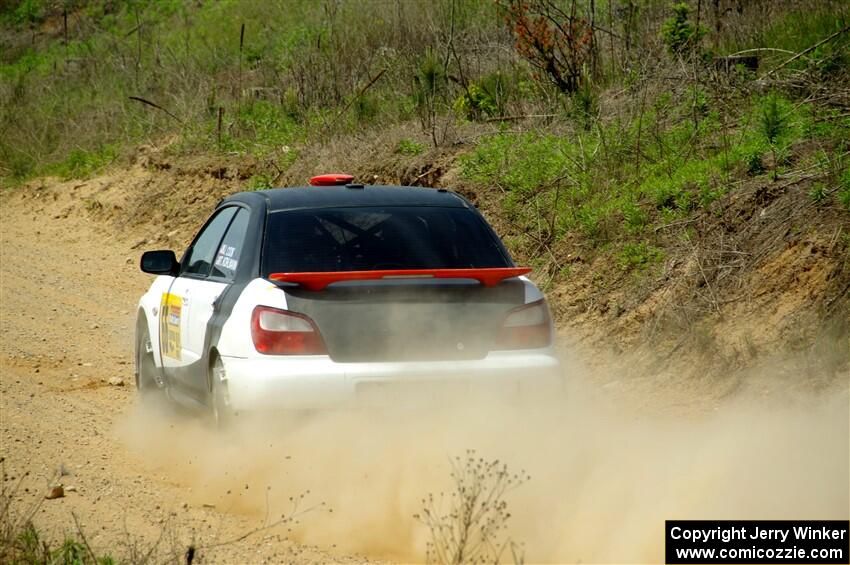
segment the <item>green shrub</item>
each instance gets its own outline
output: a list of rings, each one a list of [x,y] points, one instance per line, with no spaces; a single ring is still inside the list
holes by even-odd
[[[453,106],[454,111],[460,116],[469,120],[475,120],[485,117],[492,117],[498,115],[498,108],[495,99],[486,91],[475,83],[469,85],[468,89],[455,99]]]
[[[0,171],[0,177],[6,176],[15,181],[23,181],[30,177],[36,172],[38,164],[35,158],[28,154],[21,152],[1,141],[0,142],[0,163],[2,163]]]
[[[822,183],[815,183],[809,191],[808,195],[811,201],[816,204],[822,204],[826,199],[828,195],[825,185]]]
[[[352,106],[353,112],[356,122],[354,127],[358,127],[362,124],[375,121],[377,117],[381,115],[382,111],[381,101],[379,97],[369,92],[357,97],[357,98]]]
[[[439,102],[443,99],[447,79],[442,62],[438,56],[431,47],[427,47],[424,52],[420,55],[416,64],[416,72],[414,76],[413,97],[414,105],[424,130],[430,130],[434,124],[434,118],[440,106]]]
[[[602,239],[603,223],[602,213],[600,209],[590,205],[581,205],[575,213],[575,218],[576,226],[581,234],[593,241]]]
[[[640,242],[628,242],[623,245],[618,257],[621,266],[625,269],[642,269],[653,263],[660,261],[663,257],[663,251],[645,241]]]
[[[20,0],[15,8],[3,14],[2,19],[11,24],[18,26],[40,22],[44,19],[47,13],[48,4],[47,0]]]
[[[625,226],[628,232],[633,233],[640,233],[646,225],[648,220],[646,213],[637,205],[631,202],[626,202],[621,209],[625,222]]]
[[[261,190],[273,188],[272,184],[276,176],[268,172],[263,172],[261,173],[256,173],[249,178],[246,188],[248,190]]]
[[[774,93],[770,93],[762,101],[760,111],[760,132],[770,148],[773,156],[773,180],[778,179],[778,169],[780,162],[780,157],[784,156],[787,145],[782,143],[786,133],[789,129],[789,116],[790,110],[787,109],[787,103]]]
[[[87,178],[102,170],[117,159],[118,155],[117,148],[113,145],[105,144],[94,150],[87,150],[79,149],[71,151],[65,159],[47,170],[67,180],[77,178]]]
[[[251,148],[254,152],[287,146],[300,134],[300,128],[282,107],[269,101],[256,101],[242,107],[238,115],[238,123],[241,127],[245,143],[243,150]]]
[[[54,562],[60,563],[64,565],[83,565],[90,561],[88,553],[85,546],[80,542],[71,538],[66,538],[63,542],[54,552],[52,556]]]
[[[706,27],[696,25],[689,20],[690,8],[686,2],[680,2],[669,6],[674,14],[661,25],[661,37],[670,53],[678,55],[684,55],[695,51],[701,38],[707,33]]]
[[[744,161],[747,173],[752,176],[763,174],[766,171],[762,157],[762,149],[758,146],[753,147],[744,154]]]
[[[597,115],[598,111],[599,96],[593,84],[592,78],[586,67],[582,71],[580,83],[576,91],[573,93],[572,100],[574,110],[586,129],[590,126],[590,119]]]
[[[519,76],[515,73],[508,73],[501,71],[497,71],[480,77],[478,85],[487,96],[494,107],[493,115],[500,116],[508,114],[508,104],[520,95],[520,91],[522,86]]]
[[[770,145],[775,145],[787,129],[788,125],[787,117],[780,106],[780,99],[775,93],[771,93],[764,99],[761,109],[761,119],[760,123],[761,129],[761,133]]]
[[[424,145],[409,138],[402,138],[398,143],[395,149],[395,153],[403,155],[413,156],[421,154],[425,149]]]
[[[699,205],[704,209],[711,209],[711,204],[726,194],[725,189],[720,186],[712,186],[712,182],[708,184],[701,186],[699,190]]]
[[[485,75],[470,84],[454,101],[453,108],[457,115],[468,120],[476,120],[488,117],[504,116],[508,114],[508,104],[520,96],[522,85],[517,75],[500,71],[496,71]]]
[[[462,170],[466,177],[484,184],[490,184],[496,179],[512,192],[515,197],[524,198],[562,173],[567,164],[564,151],[574,150],[572,144],[554,135],[541,135],[530,132],[520,135],[500,134],[488,137],[471,153],[460,158]]]

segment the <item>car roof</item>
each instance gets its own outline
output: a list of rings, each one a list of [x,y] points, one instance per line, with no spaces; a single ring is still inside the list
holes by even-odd
[[[236,193],[224,199],[221,204],[232,202],[244,202],[249,204],[259,198],[264,198],[269,212],[303,209],[345,207],[404,206],[416,206],[469,208],[470,204],[465,199],[453,192],[443,189],[404,186],[362,185],[351,184],[338,186],[314,186],[270,189],[257,191]]]

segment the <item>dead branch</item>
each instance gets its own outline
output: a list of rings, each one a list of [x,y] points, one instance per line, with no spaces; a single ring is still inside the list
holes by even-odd
[[[130,99],[158,109],[162,111],[182,125],[184,122],[179,118],[175,115],[163,107],[153,102],[137,96],[129,96],[128,98]]]
[[[530,114],[526,115],[504,116],[490,118],[483,120],[486,123],[492,122],[509,121],[515,121],[536,118],[549,118],[556,117],[556,114]]]
[[[437,170],[433,168],[429,168],[428,170],[414,178],[414,179],[411,183],[411,185],[415,186],[416,181],[417,182],[429,174],[436,171]]]
[[[729,58],[747,54],[752,53],[756,53],[768,51],[769,52],[777,52],[795,55],[795,52],[789,50],[777,48],[771,48],[767,47],[765,48],[753,48],[744,50],[730,54],[725,56]]]
[[[668,228],[677,226],[686,225],[696,222],[697,218],[687,220],[683,220],[670,223],[658,226],[654,228],[654,232],[657,233],[662,230]]]
[[[354,103],[356,101],[361,98],[366,91],[372,86],[383,76],[387,69],[383,68],[363,87],[359,90],[353,98],[347,102],[330,124],[325,129],[331,129],[337,122],[348,110]]]

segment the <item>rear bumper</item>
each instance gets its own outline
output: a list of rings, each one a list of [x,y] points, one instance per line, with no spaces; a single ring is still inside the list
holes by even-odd
[[[525,351],[491,352],[485,359],[457,361],[363,363],[335,363],[326,356],[268,357],[250,359],[223,357],[232,407],[237,411],[294,410],[311,410],[355,405],[384,405],[396,402],[400,396],[422,400],[446,400],[445,396],[475,396],[493,393],[511,400],[535,390],[560,391],[564,385],[560,362],[547,350]]]

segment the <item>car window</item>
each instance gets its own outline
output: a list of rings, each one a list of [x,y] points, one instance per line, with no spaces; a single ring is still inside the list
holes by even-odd
[[[232,221],[219,247],[214,260],[211,272],[211,276],[229,279],[233,279],[235,275],[243,249],[243,245],[248,226],[249,212],[244,209],[239,209]]]
[[[284,211],[271,214],[268,219],[263,270],[266,275],[276,272],[317,272],[363,270],[504,267],[511,264],[493,232],[480,216],[464,208],[414,207],[349,208]]]
[[[188,274],[205,276],[209,274],[212,262],[226,229],[238,208],[230,206],[218,212],[199,234],[191,248],[184,268],[181,274]]]

